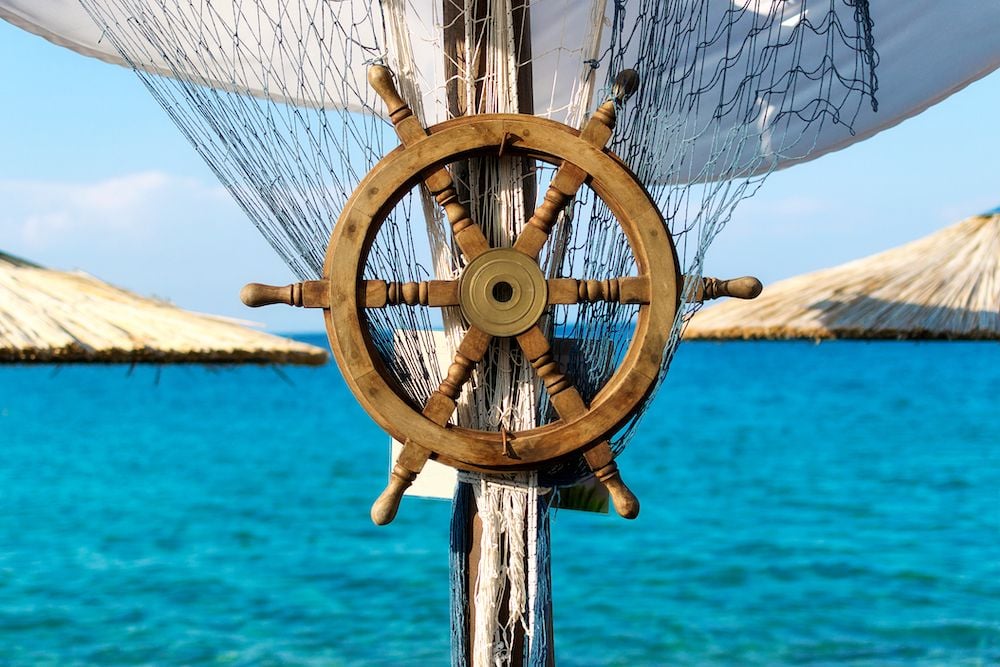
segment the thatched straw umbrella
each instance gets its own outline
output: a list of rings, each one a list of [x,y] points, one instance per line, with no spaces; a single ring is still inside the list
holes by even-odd
[[[326,352],[320,348],[251,330],[225,318],[188,312],[164,302],[139,296],[108,284],[85,273],[54,271],[0,252],[0,363],[50,362],[147,363],[267,363],[319,365],[326,361]]]
[[[748,302],[731,301],[703,310],[691,320],[684,337],[691,339],[881,338],[896,339],[1000,339],[1000,207],[897,248],[831,268],[781,281],[765,288],[758,299]]]

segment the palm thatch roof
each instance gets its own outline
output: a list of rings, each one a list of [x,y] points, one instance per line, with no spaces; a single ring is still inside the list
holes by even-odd
[[[83,272],[64,272],[52,270],[0,252],[0,363],[48,362],[159,363],[269,363],[318,365],[326,362],[326,352],[320,348],[249,329],[227,318],[188,312],[162,301],[143,297],[115,287]]]
[[[796,338],[819,339],[837,338],[892,339],[1000,339],[1000,209],[967,219],[921,239],[887,251],[831,268],[788,279],[767,287],[755,301],[730,301],[708,308],[693,317],[684,335],[689,339],[781,339]]]

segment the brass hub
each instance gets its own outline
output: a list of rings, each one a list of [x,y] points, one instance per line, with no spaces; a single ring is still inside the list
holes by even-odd
[[[508,248],[489,250],[475,258],[465,269],[461,278],[459,300],[463,314],[470,323],[494,336],[508,337],[523,333],[529,329],[539,320],[547,305],[547,283],[537,263],[531,258],[520,251]]]

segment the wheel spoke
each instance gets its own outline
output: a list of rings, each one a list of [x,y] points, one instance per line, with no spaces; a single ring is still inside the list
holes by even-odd
[[[587,178],[587,173],[578,167],[568,162],[563,162],[549,185],[542,203],[536,209],[518,236],[514,244],[514,248],[533,258],[537,258],[549,235],[559,215],[572,199]]]
[[[388,306],[401,305],[441,307],[459,305],[459,281],[441,281],[437,280],[416,282],[389,282],[381,280],[364,280],[359,299],[365,308],[382,308]]]
[[[548,279],[548,304],[571,304],[589,302],[608,302],[628,304],[647,304],[650,299],[650,284],[647,276],[629,276],[598,280],[581,280],[570,278]]]
[[[422,411],[423,415],[442,427],[447,423],[455,409],[457,400],[461,393],[462,388],[471,376],[474,367],[484,356],[492,337],[473,325],[467,330],[457,350],[453,361],[439,386],[428,399]]]
[[[442,167],[425,177],[424,184],[444,210],[452,229],[457,244],[468,262],[489,249],[489,245],[480,227],[473,222],[466,206],[459,201],[451,174],[446,168]],[[399,138],[404,146],[410,146],[427,136],[427,131],[414,116],[411,109],[403,100],[396,89],[388,69],[380,65],[374,65],[369,70],[368,79],[373,88],[382,99]]]
[[[524,333],[517,336],[517,342],[544,385],[554,408],[563,420],[568,421],[582,416],[588,409],[571,378],[564,374],[554,356],[550,345],[540,326],[536,325]]]
[[[424,184],[444,211],[450,225],[456,243],[465,257],[467,263],[471,261],[491,248],[480,226],[474,222],[468,209],[459,199],[451,174],[446,168],[442,167],[424,179]]]
[[[558,363],[554,358],[549,343],[538,325],[518,337],[518,342],[534,369],[544,383],[552,404],[561,419],[567,421],[582,417],[589,409],[569,377],[562,373]],[[584,457],[596,477],[607,488],[617,512],[625,518],[635,518],[639,511],[639,502],[622,480],[608,440],[602,440],[584,451]]]
[[[275,286],[258,283],[249,283],[242,288],[240,296],[244,304],[254,308],[266,305],[281,304],[310,308],[330,308],[329,283],[325,280],[312,280],[281,286]]]
[[[564,161],[558,168],[544,196],[543,203],[536,209],[514,244],[514,248],[536,259],[547,240],[556,220],[565,207],[575,196],[588,177],[587,173],[572,163]],[[638,83],[635,72],[627,69],[617,77],[611,94],[590,117],[581,131],[581,137],[598,150],[603,150],[609,140],[616,122],[616,103],[620,103],[634,91]]]

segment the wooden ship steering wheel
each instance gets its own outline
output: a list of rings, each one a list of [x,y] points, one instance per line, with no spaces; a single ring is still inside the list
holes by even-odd
[[[682,283],[675,247],[662,215],[643,185],[621,160],[605,148],[615,124],[617,106],[638,87],[638,76],[630,69],[619,75],[610,96],[579,131],[558,122],[522,114],[488,114],[460,117],[424,129],[396,91],[389,70],[376,64],[369,71],[369,81],[383,101],[402,144],[374,166],[349,198],[333,230],[321,279],[277,288],[251,282],[241,293],[244,303],[251,306],[279,303],[323,309],[328,335],[337,363],[356,399],[382,428],[404,444],[387,487],[371,507],[373,522],[384,525],[394,519],[402,494],[430,458],[463,470],[496,472],[537,468],[580,452],[597,478],[607,487],[617,512],[628,519],[638,515],[639,502],[622,480],[608,440],[646,400],[655,385],[678,308]],[[386,369],[367,328],[363,309],[408,306],[459,307],[468,326],[445,377],[423,406],[415,405]],[[459,279],[398,283],[362,278],[368,253],[382,224],[398,201],[422,181],[444,211],[466,264]],[[545,387],[558,419],[548,424],[516,433],[475,430],[449,424],[463,387],[494,337],[513,337]],[[542,201],[510,248],[492,248],[458,196],[447,164],[460,158],[511,155],[543,161],[558,166]],[[539,322],[551,305],[601,301],[639,305],[632,340],[617,370],[588,405],[560,366]],[[619,223],[634,256],[637,274],[603,280],[545,279],[537,259],[560,212],[585,182],[606,205]]]

